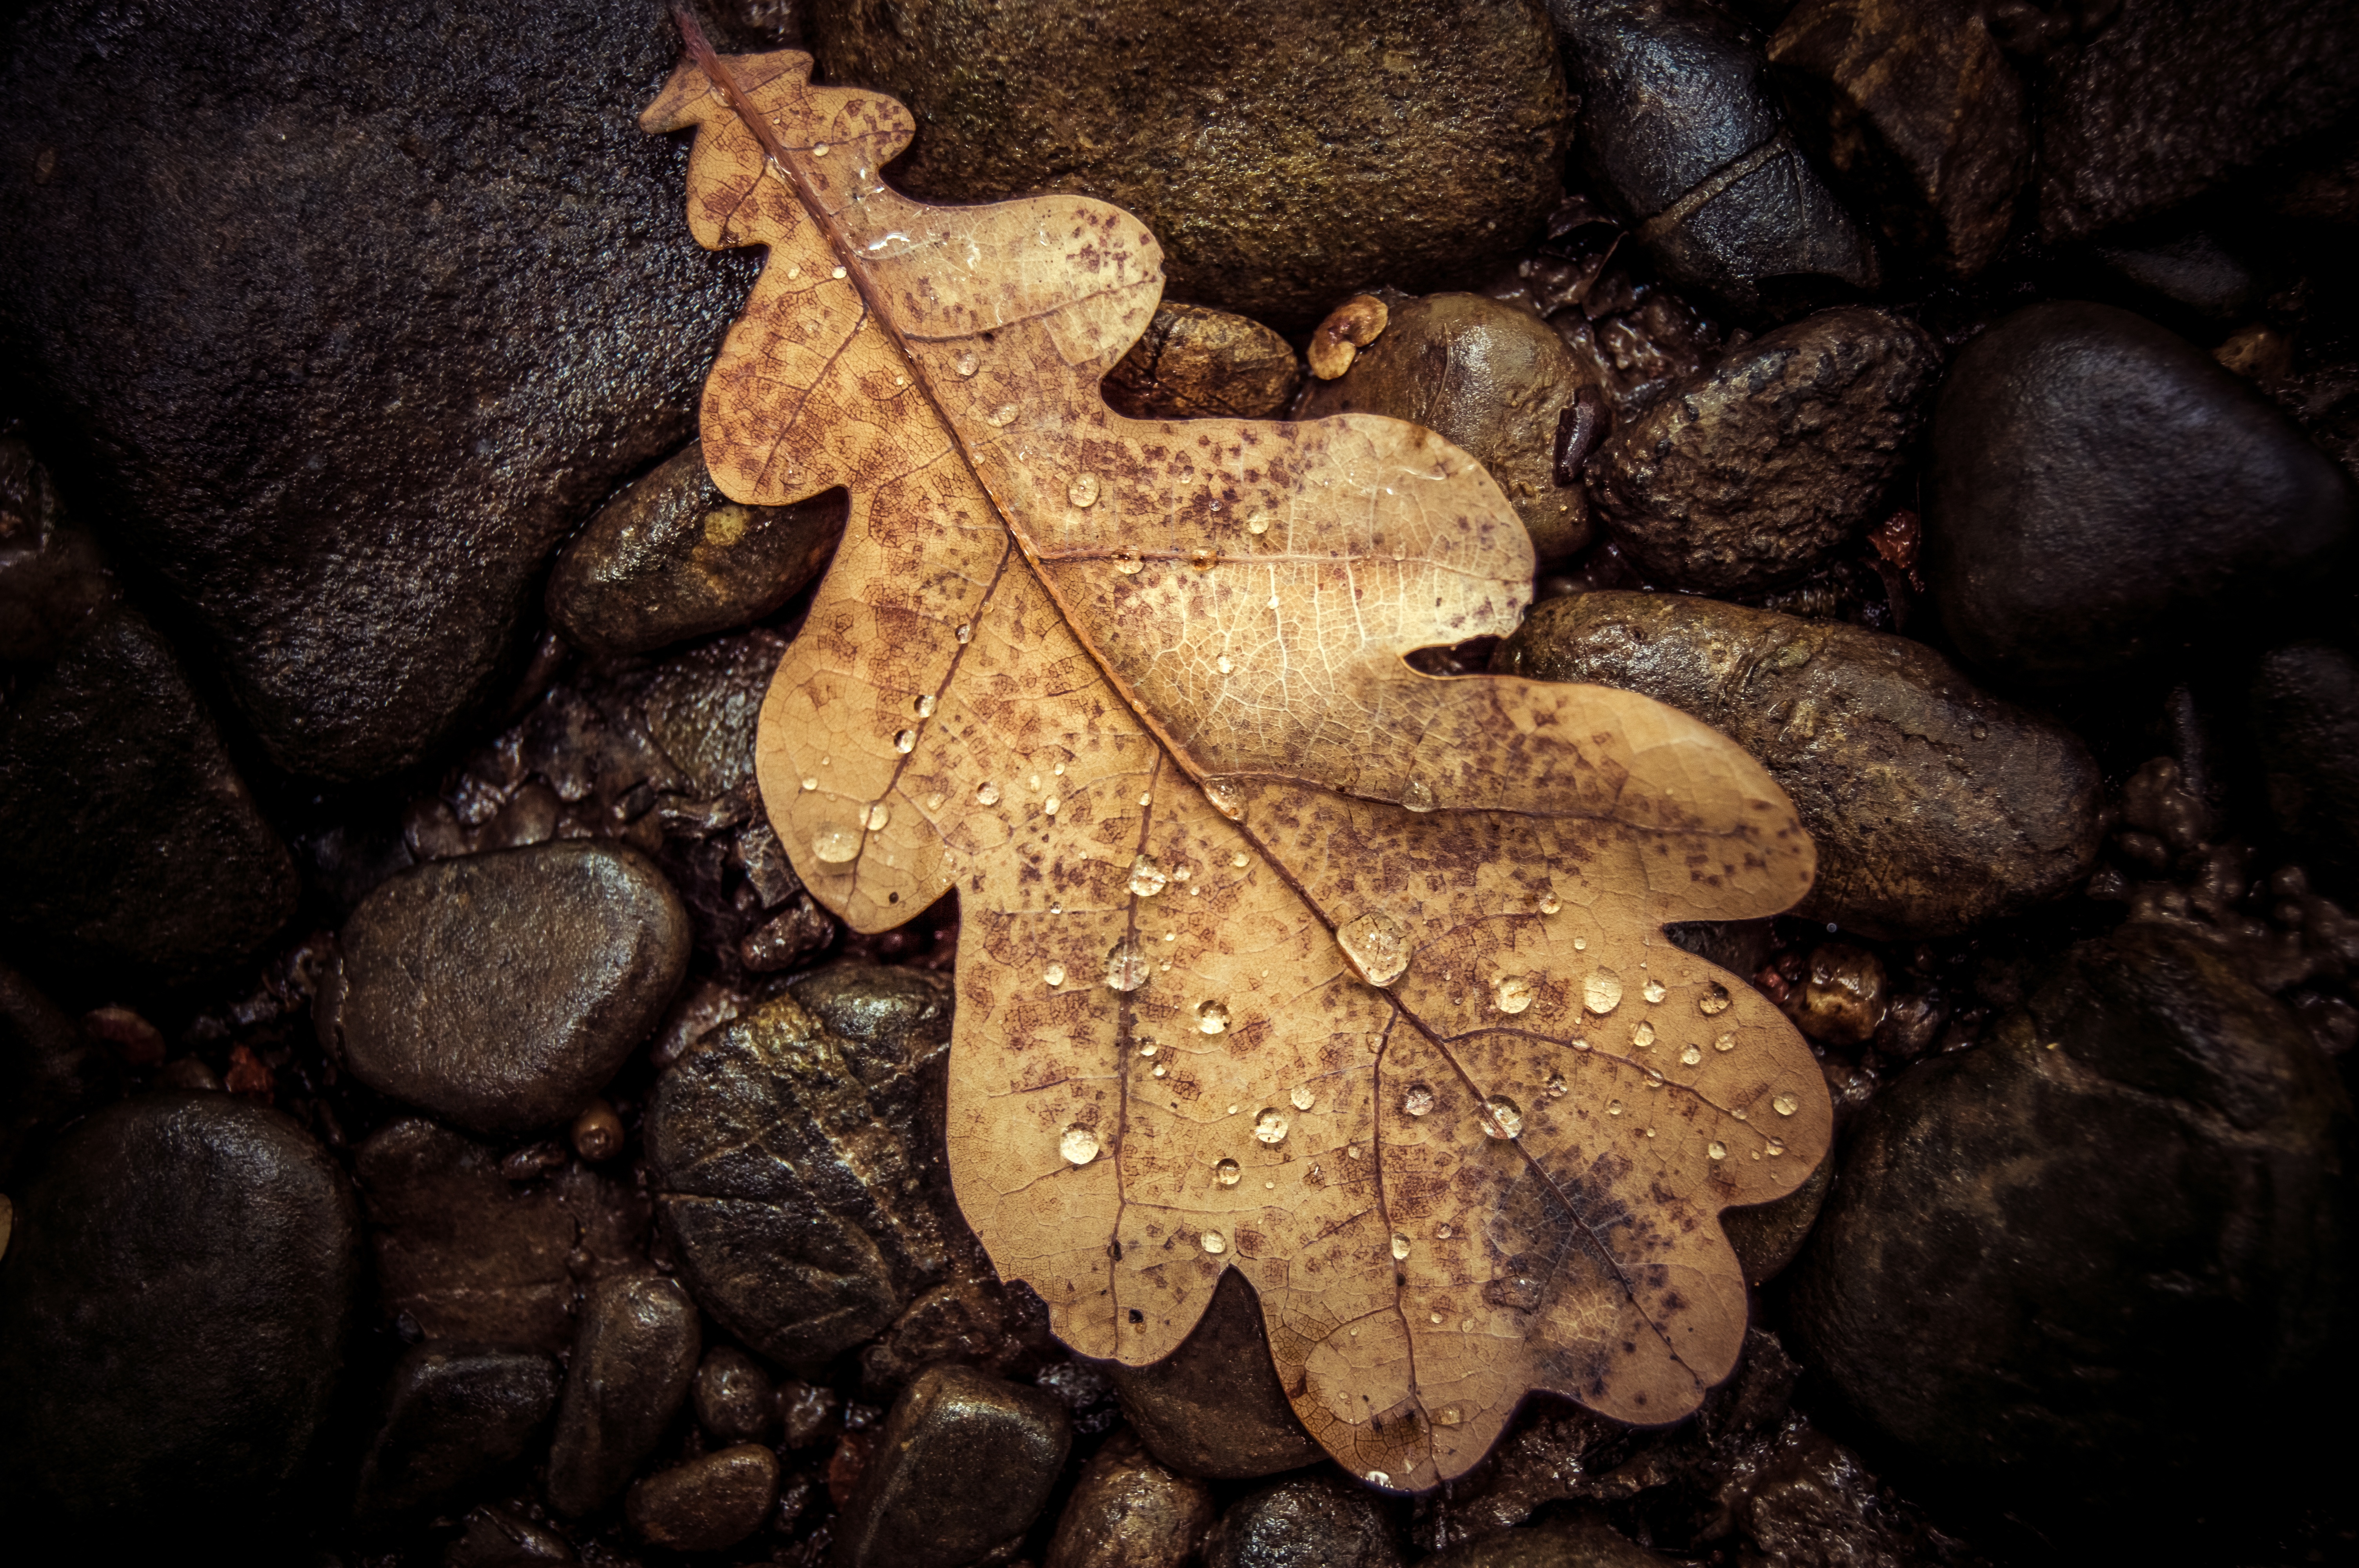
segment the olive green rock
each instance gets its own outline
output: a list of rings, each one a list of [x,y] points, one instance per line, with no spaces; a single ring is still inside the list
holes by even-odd
[[[1818,848],[1817,881],[1797,913],[1881,937],[1942,935],[2054,899],[2089,872],[2097,850],[2101,778],[2086,746],[2068,730],[1981,692],[1936,652],[1908,639],[1685,596],[1601,591],[1545,601],[1495,656],[1494,670],[1543,679],[1589,682],[1641,692],[1723,730],[1759,760],[1791,799]]]
[[[1556,200],[1573,121],[1554,34],[1540,0],[1467,0],[1443,8],[1418,0],[855,0],[818,9],[810,25],[825,81],[892,92],[914,112],[919,135],[894,175],[900,187],[925,200],[972,202],[1053,190],[1101,197],[1137,215],[1162,243],[1169,293],[1292,327],[1308,324],[1347,293],[1383,281],[1417,291],[1483,270],[1527,242]]]

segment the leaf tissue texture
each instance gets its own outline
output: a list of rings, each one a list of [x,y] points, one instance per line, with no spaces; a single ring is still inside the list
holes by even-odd
[[[1420,675],[1402,654],[1514,628],[1529,596],[1530,545],[1506,497],[1473,459],[1423,428],[1390,419],[1132,421],[1104,405],[1098,384],[1149,322],[1162,281],[1156,240],[1121,210],[1069,196],[955,209],[910,202],[877,174],[914,135],[907,110],[879,93],[810,86],[809,56],[785,52],[684,64],[642,121],[653,132],[696,126],[688,206],[702,244],[768,246],[766,265],[709,380],[701,417],[714,480],[741,503],[771,505],[847,486],[847,532],[761,716],[759,780],[772,821],[811,892],[862,932],[893,927],[955,886],[962,908],[947,1137],[958,1200],[1004,1277],[1029,1281],[1074,1350],[1143,1365],[1174,1350],[1233,1266],[1257,1289],[1281,1379],[1306,1425],[1352,1471],[1397,1488],[1426,1487],[1469,1469],[1534,1388],[1635,1423],[1678,1420],[1735,1365],[1747,1316],[1745,1283],[1717,1214],[1793,1190],[1827,1152],[1832,1108],[1812,1055],[1767,1000],[1667,940],[1662,923],[1767,915],[1808,890],[1814,852],[1786,796],[1733,741],[1649,698],[1602,687]]]

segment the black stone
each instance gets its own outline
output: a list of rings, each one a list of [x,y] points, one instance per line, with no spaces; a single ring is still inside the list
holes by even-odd
[[[88,0],[63,0],[18,12],[0,47],[0,333],[24,348],[28,388],[59,434],[88,453],[94,527],[127,544],[187,599],[267,752],[290,770],[342,777],[379,774],[420,758],[499,690],[547,552],[615,485],[689,438],[696,392],[755,263],[705,254],[689,238],[682,200],[685,141],[644,135],[635,119],[671,69],[679,44],[658,7],[580,1],[443,10],[295,1],[161,6],[130,20]]]
[[[1251,1495],[1227,1509],[1207,1541],[1202,1557],[1206,1568],[1398,1568],[1403,1557],[1393,1527],[1373,1492],[1324,1476],[1287,1480]]]
[[[1924,564],[1948,632],[1969,659],[2001,674],[2055,682],[2131,665],[2229,630],[2297,596],[2350,545],[2354,508],[2352,481],[2246,384],[2177,335],[2126,311],[2084,302],[2047,302],[2010,315],[1961,352],[1936,405]]]
[[[897,1400],[877,1441],[874,1458],[839,1519],[832,1568],[960,1568],[1020,1538],[1046,1504],[1071,1444],[1071,1421],[1064,1405],[1052,1395],[958,1366],[921,1373]]]
[[[1170,1357],[1141,1368],[1107,1363],[1125,1416],[1149,1451],[1164,1464],[1185,1475],[1221,1479],[1254,1478],[1299,1467],[1321,1459],[1324,1452],[1295,1415],[1274,1366],[1258,1298],[1240,1271],[1223,1271],[1202,1316]]]
[[[75,1116],[113,1099],[121,1091],[121,1060],[110,1048],[86,1040],[72,1020],[16,970],[0,964],[0,1184],[9,1182],[18,1168],[37,1158],[52,1134]]]
[[[308,1134],[286,1116],[219,1093],[157,1092],[103,1109],[69,1132],[21,1202],[0,1281],[0,1516],[104,1534],[169,1526],[178,1542],[223,1528],[248,1530],[309,1454],[336,1390],[360,1268],[356,1212],[343,1176]]]
[[[2268,802],[2278,828],[2299,846],[2321,884],[2359,888],[2359,662],[2344,650],[2319,643],[2277,649],[2262,659],[2252,686],[2250,718],[2255,745],[2266,777]]]
[[[388,1384],[385,1418],[361,1467],[355,1513],[366,1521],[443,1509],[522,1456],[534,1438],[542,1432],[556,1404],[560,1370],[549,1356],[497,1347],[429,1342],[414,1346],[398,1363]]]

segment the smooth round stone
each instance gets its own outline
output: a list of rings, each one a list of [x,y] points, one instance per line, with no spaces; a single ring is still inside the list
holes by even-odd
[[[1117,1431],[1085,1465],[1060,1519],[1045,1559],[1045,1568],[1180,1568],[1192,1555],[1216,1516],[1212,1489],[1202,1481],[1176,1475],[1153,1460],[1129,1431]]]
[[[648,1543],[681,1552],[715,1551],[736,1544],[761,1528],[777,1494],[780,1468],[777,1454],[759,1444],[743,1444],[711,1453],[642,1480],[630,1488],[625,1512],[635,1532]]]
[[[1323,1476],[1286,1480],[1244,1498],[1226,1510],[1205,1544],[1204,1568],[1398,1568],[1403,1557],[1391,1522],[1373,1492]]]
[[[1106,1364],[1128,1421],[1154,1457],[1180,1474],[1219,1479],[1242,1479],[1271,1475],[1316,1462],[1324,1453],[1294,1413],[1273,1364],[1258,1298],[1242,1273],[1232,1269],[1222,1275],[1203,1315],[1173,1354],[1145,1368]]]
[[[305,1460],[334,1395],[361,1269],[356,1210],[343,1174],[292,1119],[227,1095],[162,1091],[107,1107],[70,1131],[21,1200],[0,1283],[0,1514],[108,1530],[245,1528]]]
[[[2266,616],[2298,595],[2351,542],[2355,507],[2352,480],[2247,384],[2182,339],[2136,314],[2088,302],[2049,302],[2010,315],[1963,350],[1944,383],[1934,418],[1924,567],[1948,632],[1967,658],[1992,671],[2044,683],[2129,667]]]
[[[572,1119],[602,1089],[658,1021],[686,970],[692,935],[684,904],[654,865],[633,849],[607,842],[570,841],[426,864],[386,881],[364,900],[343,929],[339,958],[321,994],[322,1040],[368,1086],[481,1134],[516,1134]]]
[[[921,1373],[897,1399],[877,1443],[874,1458],[839,1518],[834,1568],[959,1568],[1002,1548],[1012,1548],[1044,1507],[1071,1448],[1071,1424],[1066,1408],[1054,1395],[952,1364]]]

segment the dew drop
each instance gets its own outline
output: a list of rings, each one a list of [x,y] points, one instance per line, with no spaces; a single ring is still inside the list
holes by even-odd
[[[1201,788],[1207,801],[1224,816],[1232,820],[1242,820],[1245,815],[1245,804],[1242,793],[1234,784],[1223,780],[1213,779],[1205,782]],[[1241,866],[1246,862],[1241,853],[1235,862]]]
[[[1152,860],[1142,854],[1135,860],[1130,869],[1128,887],[1133,895],[1143,898],[1152,897],[1164,891],[1169,880],[1166,874]]]
[[[937,698],[929,693],[917,697],[914,704],[914,711],[919,719],[930,718],[937,709]]]
[[[1014,422],[1019,412],[1015,404],[1006,404],[999,406],[985,417],[985,423],[995,428],[1002,428]]]
[[[1060,805],[1059,797],[1051,795],[1044,799],[1043,807],[1044,814],[1053,817],[1059,811]]]
[[[1730,999],[1725,988],[1714,982],[1698,1002],[1698,1011],[1706,1017],[1715,1016],[1726,1010],[1730,1004]]]
[[[1610,1116],[1620,1117],[1624,1112],[1624,1103],[1618,1098],[1609,1100],[1606,1108],[1607,1112]]]
[[[1361,1150],[1357,1144],[1347,1145],[1346,1153],[1347,1158],[1355,1161],[1361,1158]]]
[[[1277,1108],[1265,1108],[1258,1115],[1253,1130],[1256,1139],[1266,1145],[1275,1145],[1284,1141],[1288,1130],[1288,1119]]]
[[[1623,987],[1618,978],[1612,970],[1598,968],[1588,978],[1583,986],[1584,1004],[1588,1011],[1600,1016],[1609,1014],[1618,1006],[1623,995]]]
[[[1139,1054],[1143,1057],[1150,1058],[1156,1055],[1158,1048],[1156,1041],[1151,1038],[1141,1037],[1139,1044]]]
[[[1401,1108],[1413,1116],[1422,1116],[1433,1108],[1433,1087],[1430,1084],[1410,1084],[1407,1094],[1401,1096]]]
[[[1213,1168],[1216,1180],[1223,1187],[1233,1187],[1238,1184],[1241,1179],[1241,1169],[1238,1162],[1232,1158],[1223,1158],[1216,1162]]]
[[[1683,1065],[1693,1066],[1701,1063],[1702,1059],[1702,1053],[1700,1045],[1690,1043],[1682,1049],[1680,1059]]]
[[[821,824],[814,832],[812,845],[814,856],[823,863],[839,864],[850,862],[858,856],[861,847],[861,838],[857,831],[835,824]]]
[[[1514,1100],[1504,1096],[1492,1096],[1484,1101],[1481,1122],[1484,1132],[1492,1138],[1505,1140],[1518,1137],[1523,1130],[1523,1119],[1520,1108]]]
[[[816,777],[807,776],[801,782],[801,788],[805,791],[816,791],[819,782]]]
[[[955,362],[954,367],[957,374],[963,378],[973,376],[979,368],[978,357],[972,351],[962,352]]]
[[[813,157],[826,157],[831,150],[830,145],[825,143],[820,143],[813,146],[810,149]]]
[[[1417,813],[1430,812],[1436,808],[1436,799],[1431,789],[1420,781],[1410,780],[1403,790],[1399,803],[1405,809]]]
[[[926,797],[925,809],[929,813],[938,812],[943,805],[947,797],[940,792],[932,792]]]
[[[1227,1250],[1227,1241],[1220,1232],[1208,1230],[1202,1233],[1200,1238],[1201,1247],[1206,1253],[1213,1255],[1220,1255]]]
[[[866,814],[866,826],[872,831],[881,831],[889,824],[890,811],[886,805],[882,801],[870,805]]]
[[[976,797],[978,803],[985,806],[995,806],[1001,799],[1001,791],[995,784],[986,782],[978,788]]]
[[[971,643],[973,628],[971,622],[962,622],[955,629],[954,635],[956,642],[962,645]]]
[[[1085,509],[1093,505],[1099,493],[1099,482],[1094,476],[1084,473],[1074,478],[1068,487],[1068,499],[1074,507]]]
[[[1724,1160],[1728,1154],[1724,1142],[1714,1141],[1708,1144],[1708,1154],[1711,1159],[1716,1161]]]
[[[1454,1235],[1453,1227],[1449,1223],[1445,1222],[1437,1226],[1436,1234],[1439,1238],[1445,1239],[1451,1238]]]
[[[1220,560],[1219,552],[1212,548],[1200,546],[1190,552],[1188,557],[1188,566],[1200,572],[1209,572]]]
[[[1337,931],[1337,944],[1356,974],[1368,984],[1380,988],[1391,986],[1408,968],[1414,947],[1407,931],[1396,921],[1382,913],[1368,912],[1347,922]]]
[[[1568,1091],[1568,1087],[1561,1075],[1552,1075],[1545,1087],[1547,1094],[1552,1098],[1561,1098]]]
[[[1536,994],[1529,978],[1523,976],[1507,976],[1497,981],[1495,991],[1495,1004],[1500,1011],[1511,1015],[1520,1014],[1529,1008]]]
[[[1406,1260],[1410,1254],[1411,1247],[1410,1238],[1403,1233],[1394,1233],[1390,1240],[1390,1252],[1395,1260]]]
[[[1454,1427],[1462,1424],[1463,1418],[1462,1411],[1457,1404],[1446,1405],[1432,1412],[1431,1419],[1434,1424],[1439,1426]]]
[[[1249,863],[1249,858],[1245,852],[1241,850],[1234,853],[1231,861],[1233,867],[1238,869],[1245,869]]]
[[[1051,772],[1054,776],[1063,776],[1066,772],[1066,764],[1062,762],[1059,762],[1052,766]]]
[[[1167,1069],[1165,1065],[1158,1064],[1153,1069],[1153,1076],[1159,1079],[1167,1076]]]
[[[1542,914],[1553,914],[1560,910],[1561,903],[1552,891],[1543,894],[1539,900],[1538,907]]]
[[[1576,951],[1584,951],[1587,945],[1584,937],[1575,936],[1572,946]]]
[[[1116,555],[1114,560],[1114,570],[1120,575],[1136,576],[1141,571],[1144,564],[1140,557],[1132,554],[1125,553]]]
[[[1044,982],[1051,988],[1060,987],[1064,983],[1066,977],[1066,969],[1060,962],[1051,962],[1044,968],[1042,976]]]
[[[1642,1021],[1634,1029],[1632,1038],[1634,1046],[1639,1049],[1650,1048],[1656,1038],[1656,1033],[1651,1023]]]
[[[1105,969],[1105,984],[1117,992],[1128,993],[1136,990],[1148,980],[1151,967],[1144,953],[1135,941],[1126,938],[1109,951]]]
[[[844,279],[847,275],[846,269],[840,265],[833,268],[831,273],[831,277],[837,280]]]
[[[1246,523],[1247,529],[1250,534],[1257,536],[1266,534],[1273,521],[1268,514],[1257,512],[1249,517]]]
[[[1731,1051],[1735,1047],[1737,1041],[1734,1033],[1723,1033],[1715,1039],[1714,1045],[1716,1050],[1723,1053]]]
[[[1650,1004],[1658,1003],[1664,1000],[1667,989],[1658,980],[1650,978],[1643,988],[1643,993],[1646,1000]]]
[[[1745,1108],[1739,1107],[1731,1108],[1730,1114],[1736,1121],[1743,1122],[1747,1120],[1749,1113]]]
[[[908,754],[913,751],[918,737],[915,729],[900,730],[895,737],[895,750],[903,754]]]
[[[1224,676],[1234,672],[1234,666],[1232,660],[1224,654],[1216,658],[1216,668],[1219,673]]]
[[[1225,1031],[1230,1022],[1230,1011],[1219,1000],[1208,1000],[1201,1004],[1197,1010],[1200,1031],[1206,1034],[1217,1034]]]
[[[1315,1093],[1307,1086],[1298,1086],[1289,1095],[1289,1101],[1298,1111],[1310,1111],[1315,1103]]]
[[[1364,1479],[1374,1485],[1380,1487],[1389,1487],[1391,1478],[1386,1472],[1372,1469],[1364,1473]]]
[[[1074,1123],[1065,1130],[1060,1142],[1060,1151],[1064,1160],[1076,1166],[1086,1165],[1095,1159],[1100,1152],[1099,1139],[1093,1130]]]
[[[1795,1114],[1799,1107],[1799,1099],[1795,1096],[1788,1093],[1777,1095],[1772,1100],[1772,1108],[1780,1116],[1789,1117]]]

